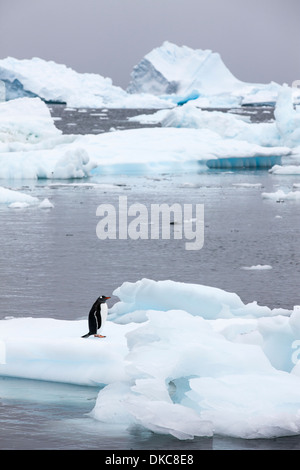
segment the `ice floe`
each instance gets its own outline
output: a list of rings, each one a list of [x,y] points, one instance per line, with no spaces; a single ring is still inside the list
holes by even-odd
[[[0,320],[0,375],[102,387],[90,416],[102,422],[128,427],[136,426],[162,434],[170,434],[180,439],[191,439],[196,436],[210,436],[215,434],[245,438],[266,438],[300,434],[300,376],[299,361],[300,309],[296,305],[293,310],[272,309],[254,303],[244,304],[238,295],[208,286],[175,282],[170,280],[160,281],[143,279],[135,283],[126,282],[114,291],[119,300],[110,310],[105,327],[106,339],[93,338],[82,339],[87,320],[60,320],[41,318],[9,318]]]

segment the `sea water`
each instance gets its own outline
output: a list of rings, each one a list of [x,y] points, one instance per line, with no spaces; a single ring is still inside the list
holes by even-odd
[[[1,318],[30,316],[74,320],[87,317],[90,306],[99,294],[109,295],[125,281],[136,281],[144,277],[159,280],[163,279],[214,286],[238,294],[245,303],[256,301],[261,305],[291,309],[300,302],[299,294],[300,256],[298,247],[300,206],[299,201],[278,202],[262,199],[262,192],[274,192],[278,189],[291,190],[296,176],[274,176],[266,170],[246,171],[204,171],[199,168],[199,173],[101,176],[82,181],[21,181],[0,182],[4,186],[19,189],[41,199],[48,198],[54,205],[54,210],[18,209],[0,207],[1,221],[0,231],[1,253],[0,285]],[[104,425],[88,416],[95,403],[100,388],[7,378],[3,376],[0,380],[0,449],[257,449],[300,448],[299,437],[249,441],[217,437],[180,441],[169,436],[160,436],[138,429],[125,430],[118,427]],[[97,221],[96,210],[100,203],[117,205],[120,196],[127,196],[128,204],[137,202],[149,207],[154,203],[204,204],[204,244],[201,250],[191,252],[186,250],[184,242],[171,236],[170,240],[99,240],[96,233]],[[145,114],[145,110],[75,110],[56,105],[51,107],[56,125],[66,133],[100,133],[140,126],[137,122],[127,122],[127,116]],[[245,110],[254,120],[266,120],[272,118],[272,109]],[[264,270],[243,269],[258,265],[269,265],[272,269]],[[112,296],[109,306],[119,300]],[[170,230],[177,230],[175,222]]]

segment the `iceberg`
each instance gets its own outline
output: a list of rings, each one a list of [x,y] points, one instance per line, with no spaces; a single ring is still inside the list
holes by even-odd
[[[6,99],[6,93],[5,84],[4,82],[0,80],[0,102],[5,101]]]
[[[186,46],[181,47],[167,41],[159,47],[152,50],[134,68],[131,75],[131,81],[127,89],[128,92],[133,94],[146,93],[158,96],[177,104],[183,104],[191,100],[200,107],[230,107],[251,104],[274,104],[281,86],[273,82],[269,84],[254,84],[242,82],[231,73],[222,60],[219,54],[210,50],[193,49]]]
[[[5,148],[4,144],[21,143],[36,144],[36,143],[61,136],[62,132],[55,127],[53,119],[47,106],[38,98],[28,99],[30,98],[22,98],[14,100],[0,103],[0,151]],[[12,146],[5,146],[10,150]]]
[[[181,440],[192,439],[196,436],[222,435],[250,439],[295,435],[300,433],[300,377],[299,360],[300,308],[296,305],[293,310],[272,309],[252,303],[244,304],[238,295],[214,287],[176,282],[170,280],[158,281],[142,279],[134,283],[125,282],[113,292],[120,300],[110,309],[105,328],[106,338],[100,341],[96,338],[82,339],[81,335],[86,329],[86,320],[59,320],[48,318],[8,318],[0,320],[0,376],[6,376],[100,387],[96,403],[90,413],[90,418],[124,428],[146,429],[159,434],[169,434]]]
[[[31,59],[17,59],[12,57],[8,57],[0,60],[0,80],[5,83],[6,89],[6,99],[10,100],[23,97],[38,97],[47,102],[64,103],[71,107],[101,108],[105,107],[130,108],[142,107],[157,108],[169,106],[166,101],[154,96],[142,94],[138,96],[134,96],[130,95],[120,87],[114,86],[110,78],[106,78],[98,74],[86,73],[79,73],[63,64],[58,64],[53,61],[48,61],[35,57]]]
[[[38,97],[49,103],[65,103],[68,107],[83,108],[171,108],[177,105],[182,105],[190,101],[201,107],[228,108],[246,105],[274,105],[278,93],[282,87],[274,82],[267,84],[246,83],[236,78],[229,70],[223,62],[219,54],[210,50],[192,49],[186,46],[181,47],[166,41],[161,46],[150,51],[133,69],[130,83],[127,90],[114,85],[111,79],[94,73],[80,73],[65,65],[35,57],[31,59],[17,59],[13,57],[8,57],[0,60],[0,80],[5,86],[6,99],[10,100],[23,97]],[[293,93],[295,102],[300,101],[300,91],[294,86]]]

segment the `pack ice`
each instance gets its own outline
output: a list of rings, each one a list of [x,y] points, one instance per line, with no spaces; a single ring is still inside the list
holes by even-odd
[[[217,112],[212,112],[210,117],[197,108],[187,105],[172,111],[170,116],[166,116],[162,127],[119,131],[96,135],[63,135],[55,126],[47,105],[39,98],[30,98],[26,97],[0,103],[0,179],[58,179],[83,178],[98,174],[112,173],[123,174],[169,171],[198,171],[200,163],[203,168],[244,168],[259,167],[268,168],[282,163],[282,157],[290,155],[292,151],[288,145],[294,145],[299,141],[296,126],[292,133],[283,126],[280,134],[276,127],[288,113],[288,121],[293,119],[294,110],[285,109],[279,114],[275,124],[258,127],[252,124],[242,122],[240,118],[229,115],[221,118]],[[194,120],[196,112],[200,121],[196,126],[188,124]],[[181,116],[185,113],[184,121],[178,126],[174,122]],[[168,120],[173,120],[172,124],[166,124]],[[291,106],[288,100],[286,107]]]
[[[191,439],[196,436],[224,435],[245,438],[268,438],[300,433],[300,374],[299,361],[300,309],[296,307],[291,311],[281,309],[273,310],[253,303],[245,305],[238,295],[208,286],[175,282],[170,280],[160,281],[143,279],[135,283],[126,282],[113,292],[120,299],[110,310],[105,329],[106,339],[100,340],[91,336],[88,340],[80,338],[86,329],[86,319],[69,321],[41,318],[8,318],[0,321],[0,375],[102,387],[90,416],[108,426],[136,427],[157,433],[174,435],[179,439]]]

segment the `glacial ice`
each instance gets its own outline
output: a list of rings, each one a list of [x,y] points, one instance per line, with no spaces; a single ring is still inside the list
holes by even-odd
[[[244,304],[239,296],[213,287],[175,282],[170,280],[160,281],[143,279],[135,283],[126,282],[113,292],[120,300],[110,309],[105,328],[106,338],[100,341],[93,337],[87,340],[80,338],[86,329],[86,320],[60,320],[41,318],[7,318],[0,321],[0,375],[102,387],[90,416],[99,421],[124,427],[138,426],[156,433],[170,434],[180,439],[191,439],[196,436],[224,435],[250,439],[255,438],[267,438],[300,434],[300,373],[299,362],[300,308],[295,306],[293,310],[276,309],[272,310],[256,303]]]
[[[161,46],[154,49],[149,53],[135,66],[131,75],[131,81],[127,91],[134,94],[147,93],[163,97],[177,104],[182,104],[191,100],[196,106],[205,107],[234,107],[246,104],[274,104],[281,86],[273,82],[269,84],[253,84],[240,81],[230,72],[223,62],[219,54],[208,50],[195,50],[185,46],[180,47],[167,41]],[[295,89],[294,93],[297,97],[300,93]]]
[[[214,123],[200,129],[164,127],[118,131],[96,135],[63,135],[55,126],[46,104],[38,98],[21,98],[0,104],[0,179],[34,179],[41,178],[54,179],[83,178],[94,174],[117,173],[121,174],[171,170],[178,171],[198,170],[200,163],[204,167],[263,167],[268,168],[281,162],[281,158],[291,153],[290,148],[282,145],[267,146],[244,140],[231,139],[219,134]]]
[[[105,78],[101,75],[89,73],[79,73],[63,64],[58,64],[53,61],[47,61],[36,57],[31,59],[17,59],[12,57],[8,57],[0,60],[0,79],[6,84],[6,99],[14,99],[22,97],[38,97],[48,102],[66,103],[70,107],[102,108],[107,106],[121,108],[135,108],[139,107],[144,108],[157,108],[169,106],[166,101],[154,96],[142,94],[138,96],[134,96],[130,95],[120,87],[114,86],[110,78]]]
[[[0,80],[0,102],[5,101],[6,99],[6,93],[5,84],[4,82]]]
[[[274,104],[281,86],[273,82],[266,84],[247,83],[239,80],[230,72],[223,62],[219,54],[208,50],[192,49],[186,46],[181,47],[166,41],[161,46],[150,51],[134,68],[131,75],[131,81],[126,92],[120,87],[113,85],[112,80],[98,74],[88,73],[79,73],[67,66],[35,57],[21,60],[11,57],[0,60],[0,80],[5,83],[7,100],[23,97],[39,97],[48,102],[55,102],[66,103],[69,107],[101,108],[105,107],[114,108],[168,108],[191,101],[196,105],[202,107],[235,107],[243,105],[264,104]],[[295,87],[293,92],[296,103],[300,100],[300,91]]]

